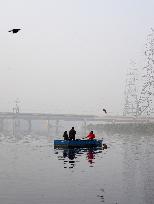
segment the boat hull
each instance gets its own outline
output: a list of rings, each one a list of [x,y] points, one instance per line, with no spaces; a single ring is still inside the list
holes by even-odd
[[[70,140],[72,141],[68,140],[54,140],[54,148],[69,148],[73,147],[71,148],[75,147],[82,148],[86,147],[84,148],[95,147],[101,147],[102,145],[102,140]]]

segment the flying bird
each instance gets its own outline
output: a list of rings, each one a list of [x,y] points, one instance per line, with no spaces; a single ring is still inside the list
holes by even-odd
[[[13,30],[9,30],[8,32],[12,32],[13,34],[18,32],[22,29],[11,29]]]
[[[107,114],[107,113],[106,109],[103,109],[104,113]]]

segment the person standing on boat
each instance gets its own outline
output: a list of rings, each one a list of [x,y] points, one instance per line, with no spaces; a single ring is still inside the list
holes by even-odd
[[[71,140],[75,140],[76,131],[75,130],[73,126],[72,128],[69,132],[69,139]]]
[[[88,140],[93,140],[95,137],[95,135],[92,130],[87,136],[86,138],[90,139]]]
[[[64,139],[64,140],[68,140],[69,139],[67,131],[65,131],[63,135]]]

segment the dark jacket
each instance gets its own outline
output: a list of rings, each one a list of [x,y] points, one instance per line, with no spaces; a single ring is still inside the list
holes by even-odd
[[[68,135],[66,131],[65,131],[63,135],[64,139],[64,140],[68,140]]]
[[[69,132],[69,139],[71,140],[75,140],[75,137],[76,131],[73,129],[72,128]]]

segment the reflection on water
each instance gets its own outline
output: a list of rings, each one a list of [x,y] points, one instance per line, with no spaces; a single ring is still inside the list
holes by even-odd
[[[76,163],[78,163],[80,161],[80,157],[83,156],[88,162],[90,167],[93,167],[95,162],[94,163],[95,157],[96,155],[102,153],[102,148],[98,148],[94,147],[96,148],[77,148],[61,149],[56,149],[55,152],[56,156],[57,154],[58,160],[62,160],[64,163],[64,168],[71,168],[75,167]]]
[[[107,136],[103,135],[104,140],[108,147],[106,150],[94,148],[90,149],[54,149],[53,144],[53,136],[25,135],[15,136],[7,136],[0,133],[0,159],[1,163],[0,168],[0,203],[5,204],[25,204],[29,203],[36,204],[77,204],[81,203],[88,204],[97,204],[101,203],[110,204],[153,204],[154,196],[154,136],[127,135],[117,134]]]
[[[100,193],[96,196],[101,199],[99,200],[104,203],[105,202],[104,195],[104,189],[100,189]]]

